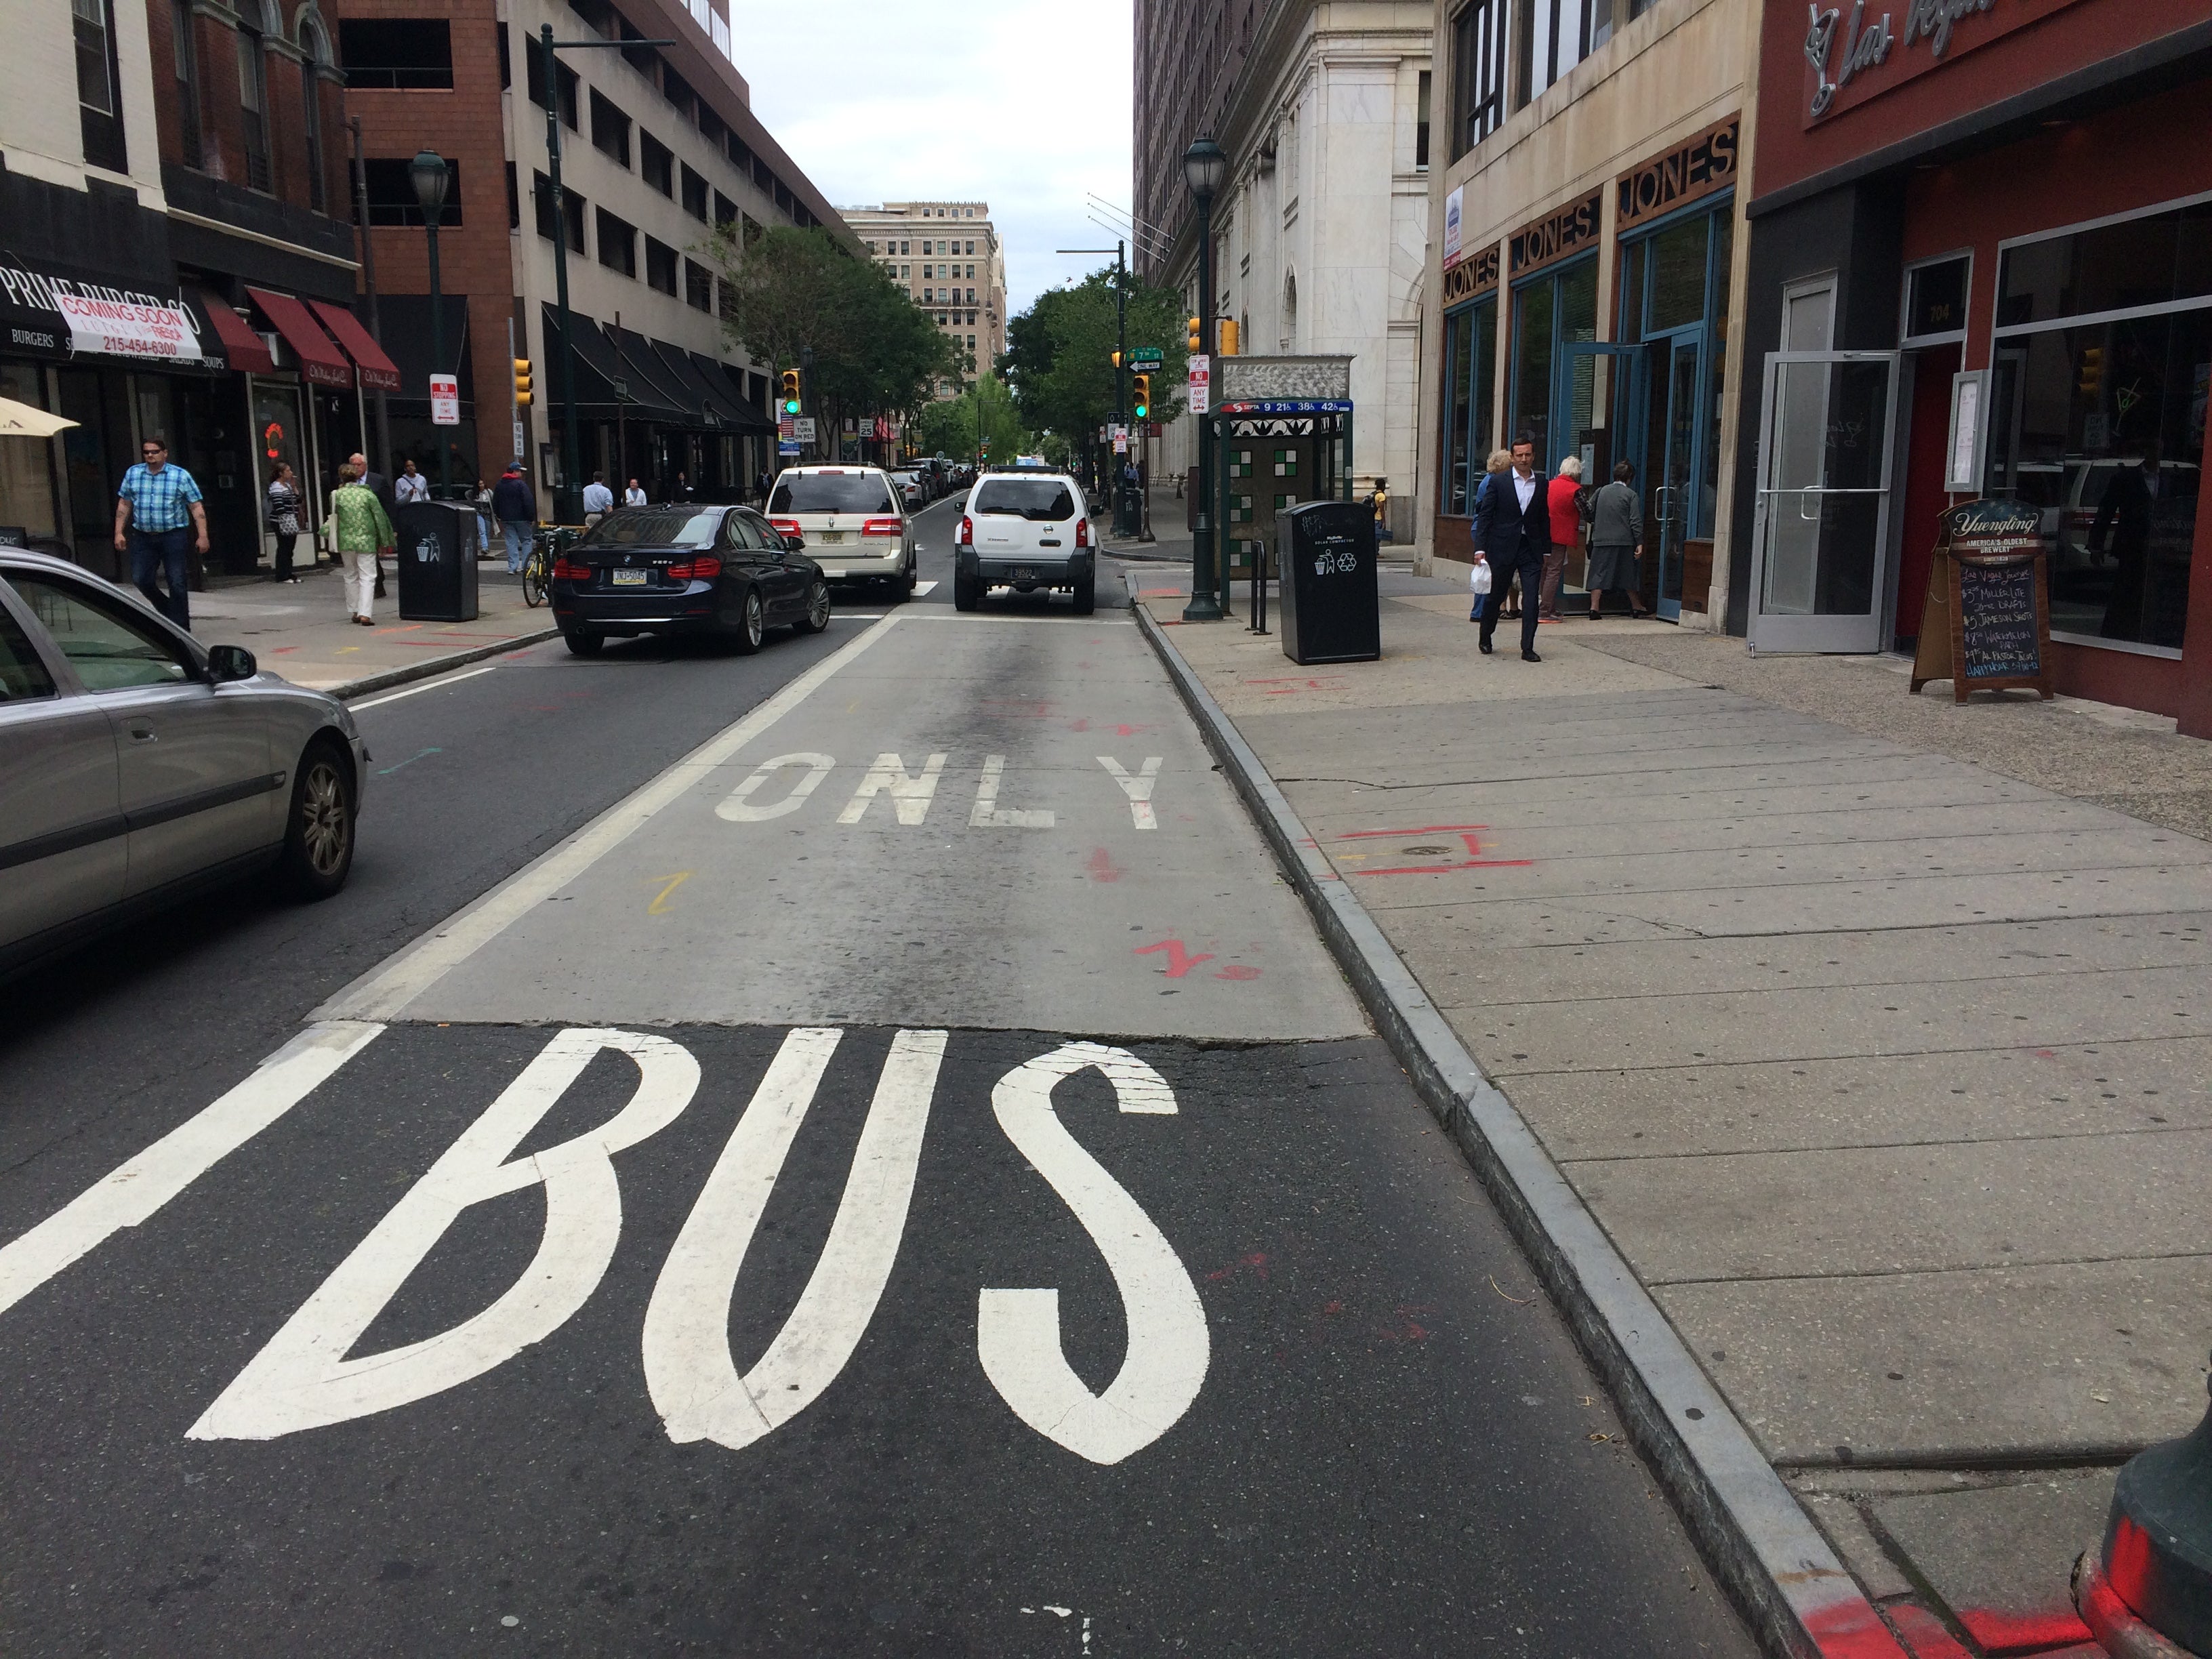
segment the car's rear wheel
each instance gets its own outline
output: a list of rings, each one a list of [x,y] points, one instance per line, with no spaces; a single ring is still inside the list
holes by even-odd
[[[1084,577],[1073,588],[1073,605],[1076,614],[1089,615],[1094,613],[1096,579],[1095,574]]]
[[[797,631],[805,634],[820,633],[828,628],[831,612],[831,601],[827,584],[818,580],[811,586],[804,615],[796,625]]]
[[[981,583],[975,579],[955,574],[953,599],[956,609],[962,611],[972,611],[976,610],[981,593]]]
[[[760,650],[766,631],[764,605],[758,587],[750,587],[746,592],[738,629],[732,637],[733,647],[738,654],[751,654]]]
[[[605,641],[603,635],[577,630],[564,630],[562,636],[567,647],[572,653],[580,657],[594,657],[600,653]]]
[[[281,883],[295,897],[314,902],[335,895],[345,884],[354,851],[358,799],[349,757],[337,741],[320,737],[306,746],[297,765],[278,873]]]

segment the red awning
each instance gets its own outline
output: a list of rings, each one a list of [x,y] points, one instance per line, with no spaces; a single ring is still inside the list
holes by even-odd
[[[275,362],[264,341],[250,327],[249,324],[218,296],[203,292],[199,297],[218,337],[222,342],[230,368],[248,373],[274,373]]]
[[[305,379],[315,384],[351,389],[355,383],[353,368],[296,298],[249,286],[246,291],[256,305],[265,313],[299,357]]]
[[[318,319],[352,358],[359,373],[361,384],[365,389],[390,392],[400,392],[403,381],[396,365],[349,310],[328,302],[312,301],[308,303]]]

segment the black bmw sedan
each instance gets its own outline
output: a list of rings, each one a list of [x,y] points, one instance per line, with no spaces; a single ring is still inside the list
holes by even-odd
[[[826,629],[831,610],[822,568],[803,552],[804,541],[781,534],[750,507],[701,504],[623,508],[606,516],[556,559],[550,587],[555,618],[570,650],[579,655],[596,655],[606,639],[649,634],[710,634],[728,638],[741,654],[757,651],[769,629],[788,626],[803,634]]]

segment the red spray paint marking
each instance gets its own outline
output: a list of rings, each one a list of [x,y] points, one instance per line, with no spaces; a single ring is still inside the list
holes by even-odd
[[[1186,976],[1192,968],[1203,962],[1214,959],[1211,953],[1189,954],[1182,940],[1171,939],[1152,945],[1133,949],[1133,954],[1147,955],[1165,951],[1169,957],[1164,975],[1174,980]]]
[[[2124,1514],[2117,1520],[2102,1577],[2104,1583],[2130,1607],[2140,1606],[2147,1595],[2154,1568],[2151,1540],[2140,1525]]]
[[[1264,695],[1273,696],[1291,695],[1304,691],[1344,690],[1347,684],[1343,676],[1312,678],[1294,677],[1251,679],[1243,682],[1245,685],[1275,688],[1267,691]]]
[[[1231,963],[1212,977],[1220,980],[1237,981],[1247,981],[1261,977],[1262,971],[1260,968]]]
[[[1115,736],[1126,738],[1147,732],[1155,729],[1150,723],[1121,723],[1115,726]]]
[[[1893,1632],[1881,1620],[1870,1604],[1855,1593],[1826,1605],[1800,1610],[1800,1620],[1824,1659],[1910,1659]]]
[[[285,654],[295,652],[301,648],[296,646],[274,647],[269,654]]]
[[[1356,870],[1349,873],[1364,876],[1389,876],[1420,873],[1432,873],[1482,868],[1530,867],[1534,860],[1486,860],[1480,857],[1482,849],[1478,833],[1487,830],[1485,825],[1433,825],[1406,830],[1380,830],[1346,832],[1337,836],[1338,841],[1376,838],[1404,839],[1413,836],[1449,834],[1459,836],[1469,856],[1465,860],[1442,865]]]
[[[2064,1607],[2025,1615],[1984,1609],[1961,1609],[1956,1615],[1969,1634],[1992,1659],[2010,1659],[2014,1656],[2029,1656],[2091,1642],[2092,1632],[2071,1607]]]
[[[1972,1659],[1967,1649],[1960,1644],[1934,1614],[1911,1602],[1894,1604],[1888,1609],[1889,1616],[1916,1659]]]
[[[1079,733],[1088,732],[1091,728],[1088,717],[1082,717],[1071,723],[1069,729],[1073,732]]]
[[[1242,1269],[1250,1268],[1263,1283],[1267,1279],[1269,1258],[1264,1252],[1252,1252],[1239,1258],[1237,1261],[1206,1274],[1209,1281],[1218,1282],[1236,1277]]]
[[[1118,881],[1127,871],[1115,865],[1108,850],[1102,848],[1094,851],[1088,862],[1088,873],[1093,880],[1109,883]]]

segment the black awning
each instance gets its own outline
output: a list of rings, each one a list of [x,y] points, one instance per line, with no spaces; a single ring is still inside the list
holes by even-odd
[[[672,412],[660,418],[671,423],[702,428],[710,425],[698,392],[684,383],[653,350],[651,343],[642,335],[629,329],[610,328],[607,331],[621,354],[633,399],[648,396]]]
[[[630,370],[603,328],[591,318],[572,312],[574,326],[575,400],[580,418],[613,420],[618,416],[651,421],[679,422],[684,419],[681,409]],[[557,417],[561,408],[560,333],[556,307],[548,303],[542,308],[546,357],[539,383],[549,410]]]
[[[696,352],[688,355],[691,366],[711,391],[714,392],[730,411],[726,417],[731,428],[744,435],[774,435],[780,430],[776,422],[766,415],[747,396],[743,389],[742,371],[735,371],[714,359]]]

